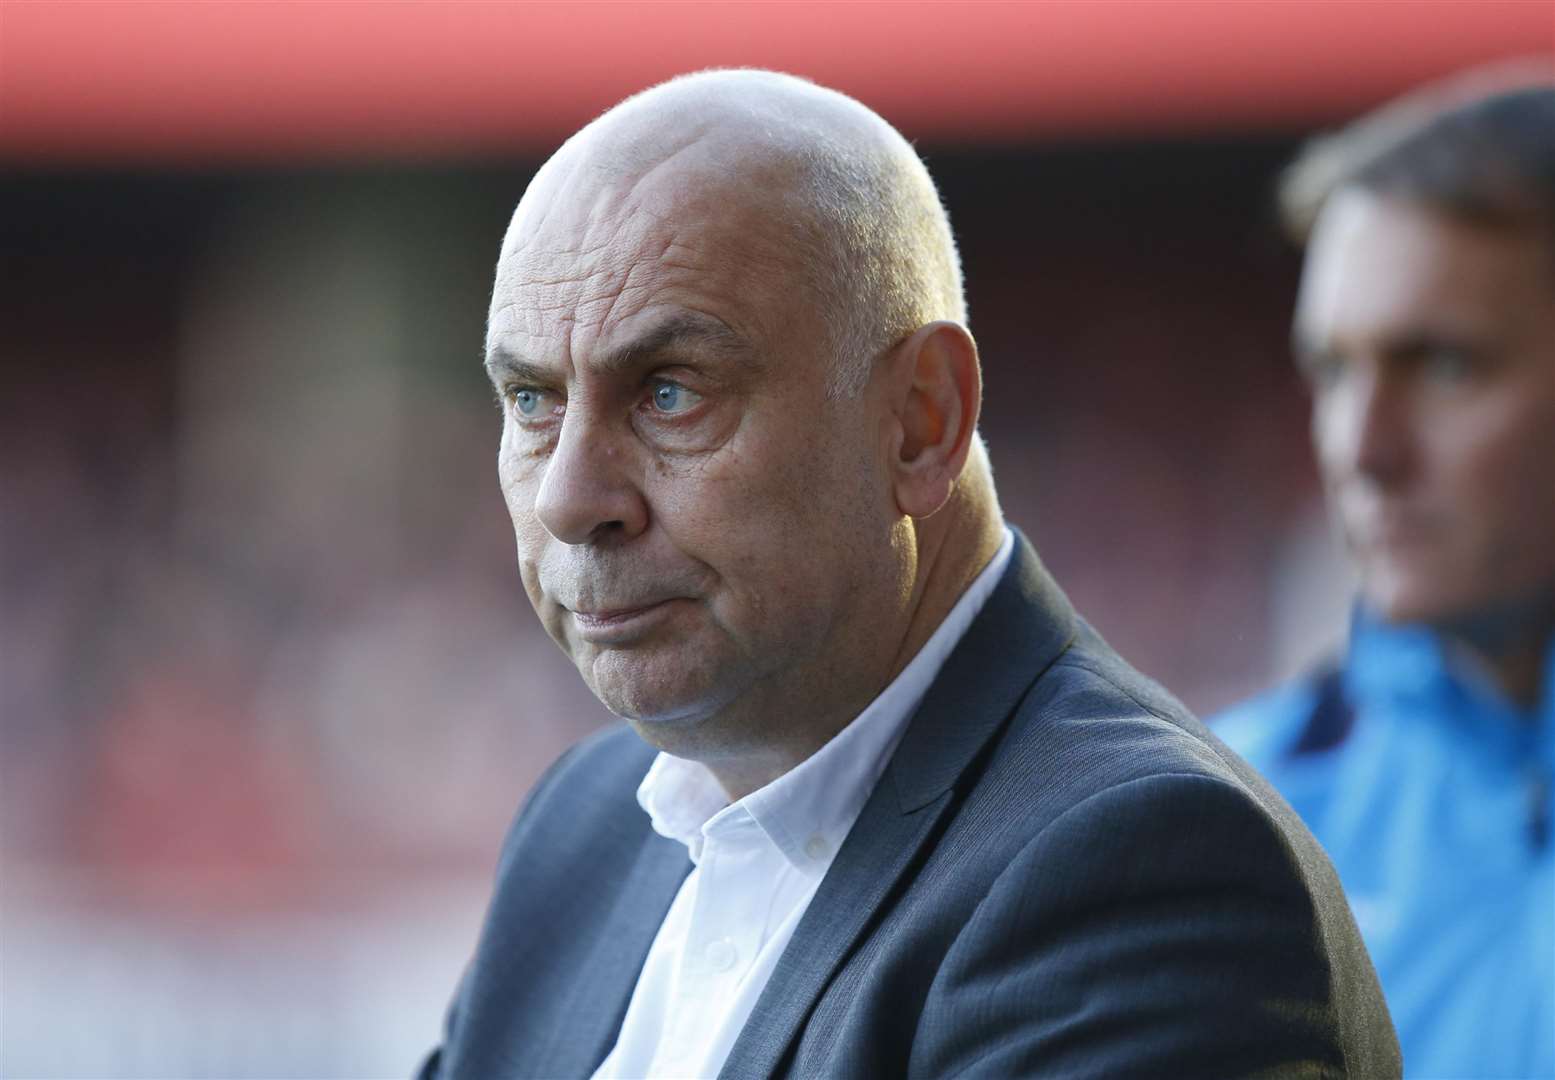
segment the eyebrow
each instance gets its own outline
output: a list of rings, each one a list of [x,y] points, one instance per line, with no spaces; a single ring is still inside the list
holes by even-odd
[[[1383,355],[1393,357],[1416,355],[1435,349],[1448,348],[1478,353],[1494,346],[1492,338],[1471,331],[1452,328],[1411,327],[1400,331],[1381,336],[1376,344]],[[1318,340],[1310,339],[1299,331],[1294,331],[1291,340],[1291,352],[1298,368],[1342,354],[1343,348]]]
[[[599,362],[599,367],[608,372],[618,371],[643,358],[650,357],[688,345],[697,345],[709,348],[715,352],[733,355],[744,355],[750,352],[747,341],[720,319],[699,312],[681,311],[656,324],[636,340],[609,352]]]
[[[746,339],[716,317],[693,311],[681,311],[655,324],[637,338],[604,354],[594,365],[606,374],[618,373],[631,366],[669,351],[691,345],[709,348],[715,352],[739,358],[750,358],[752,351]],[[518,381],[543,383],[551,377],[545,369],[500,346],[495,346],[486,354],[485,367],[494,380],[502,376]]]
[[[505,381],[516,383],[544,383],[547,379],[547,373],[539,366],[524,360],[502,348],[498,347],[488,351],[483,364],[493,384]]]

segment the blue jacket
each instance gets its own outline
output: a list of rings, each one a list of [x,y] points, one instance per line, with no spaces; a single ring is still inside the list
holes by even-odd
[[[1551,777],[1555,772],[1555,646],[1546,657],[1543,700],[1533,711],[1517,709],[1475,675],[1453,669],[1437,638],[1423,628],[1385,626],[1358,617],[1343,669],[1325,671],[1242,704],[1212,721],[1215,731],[1274,783],[1327,849],[1339,873],[1383,985],[1404,1054],[1405,1076],[1417,1078],[1555,1078],[1555,838],[1551,834]]]

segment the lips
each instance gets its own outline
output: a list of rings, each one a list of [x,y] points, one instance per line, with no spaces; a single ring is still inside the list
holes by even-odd
[[[589,611],[573,610],[572,613],[581,626],[593,628],[604,628],[625,623],[659,606],[668,601],[658,601],[630,607],[622,607]]]
[[[581,639],[597,645],[629,645],[640,641],[671,613],[676,600],[672,598],[629,607],[596,608],[588,611],[570,610],[571,614]]]
[[[705,570],[683,558],[650,558],[612,549],[599,550],[585,545],[566,546],[554,545],[526,573],[537,608],[547,609],[562,621],[553,631],[579,640],[606,643],[626,643],[646,632],[689,602],[708,593]]]

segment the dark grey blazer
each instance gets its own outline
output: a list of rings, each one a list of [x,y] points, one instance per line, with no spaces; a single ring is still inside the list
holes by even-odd
[[[1278,795],[1160,687],[1133,670],[1082,621],[1022,537],[1010,568],[940,673],[811,903],[725,1064],[722,1077],[1020,1076],[1081,1077],[1353,1076],[1376,1080],[1400,1075],[1399,1049],[1370,963],[1328,859]],[[445,1044],[424,1063],[423,1078],[587,1077],[611,1049],[651,942],[690,865],[683,846],[654,834],[634,795],[654,751],[620,728],[570,750],[538,786],[505,842],[486,928],[450,1012]]]

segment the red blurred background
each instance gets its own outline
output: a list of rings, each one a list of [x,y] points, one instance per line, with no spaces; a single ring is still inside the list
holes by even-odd
[[[4,107],[0,151],[15,161],[196,163],[545,154],[577,127],[627,94],[678,73],[708,66],[765,66],[803,74],[858,97],[919,139],[957,144],[1295,127],[1350,112],[1417,80],[1478,60],[1550,48],[1555,10],[1546,0],[1351,0],[1347,2],[1204,0],[824,2],[606,2],[590,3],[394,2],[238,3],[6,0],[0,30]]]
[[[1555,50],[1555,8],[1546,2],[886,4],[0,3],[0,234],[7,269],[0,366],[0,1072],[7,1076],[403,1076],[430,1043],[477,927],[501,830],[535,776],[565,744],[608,720],[527,613],[493,470],[499,422],[479,365],[488,278],[506,219],[536,164],[569,132],[622,96],[682,70],[751,63],[805,74],[860,97],[914,138],[940,182],[962,245],[988,388],[984,425],[1006,507],[1104,635],[1197,708],[1208,711],[1312,660],[1340,633],[1346,587],[1326,541],[1305,444],[1305,404],[1285,361],[1286,320],[1298,261],[1274,228],[1269,184],[1299,140],[1420,80],[1487,59]]]

